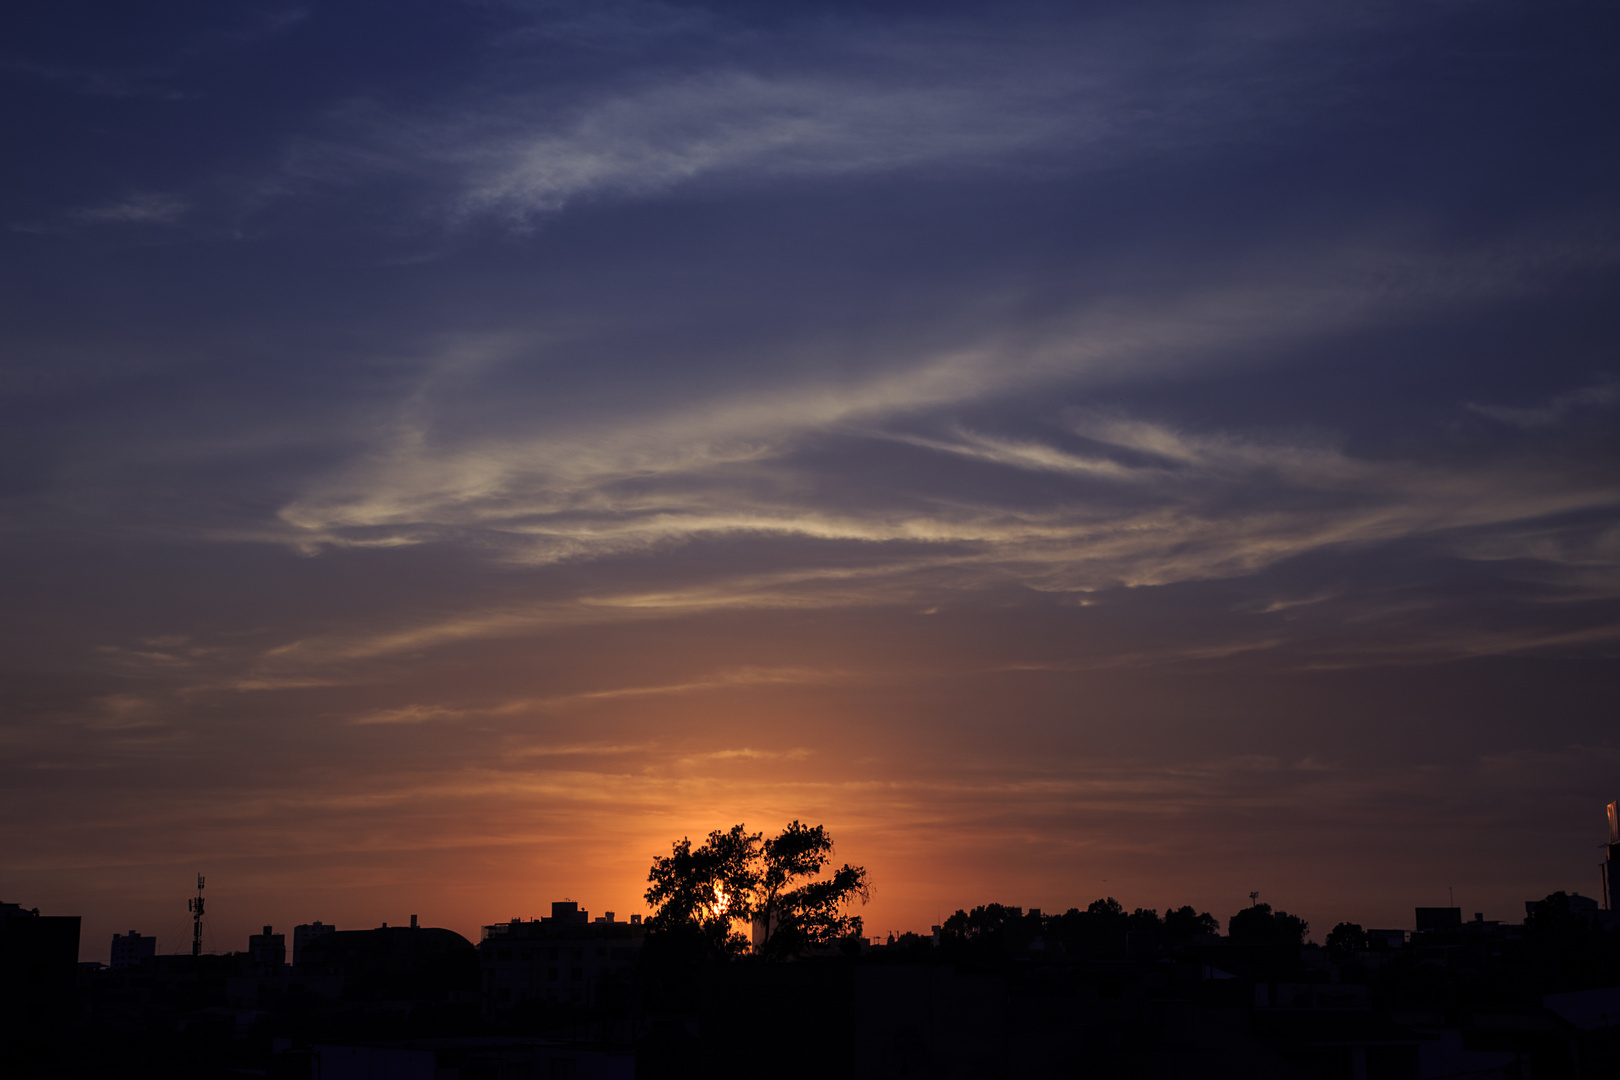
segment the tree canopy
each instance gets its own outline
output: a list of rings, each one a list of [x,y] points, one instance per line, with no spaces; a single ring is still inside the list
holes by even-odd
[[[958,959],[985,964],[1028,950],[1039,937],[1042,949],[1051,948],[1063,955],[1091,959],[1124,959],[1133,935],[1151,950],[1168,952],[1194,944],[1201,936],[1218,934],[1219,924],[1209,912],[1199,913],[1189,906],[1167,909],[1162,919],[1156,909],[1137,908],[1129,912],[1116,899],[1110,897],[1093,900],[1085,909],[1071,908],[1062,914],[1044,915],[1037,908],[1026,912],[1021,907],[989,904],[955,912],[940,926],[940,945],[946,953]]]
[[[688,837],[673,844],[670,857],[654,857],[646,898],[656,909],[648,924],[655,932],[695,937],[712,956],[733,957],[751,949],[758,955],[779,960],[862,933],[862,919],[845,913],[851,902],[869,900],[871,887],[865,868],[846,864],[824,876],[832,860],[834,843],[822,825],[809,826],[795,820],[774,838],[748,832],[743,824],[710,833],[706,842],[694,848]],[[736,928],[740,924],[752,932],[752,937]]]
[[[1368,948],[1368,936],[1360,924],[1349,922],[1340,922],[1328,934],[1326,941],[1326,948],[1337,955],[1345,957],[1352,956]]]
[[[1243,944],[1285,947],[1298,947],[1304,943],[1310,929],[1305,920],[1281,910],[1275,911],[1266,903],[1256,903],[1233,915],[1228,922],[1228,934],[1232,941]]]

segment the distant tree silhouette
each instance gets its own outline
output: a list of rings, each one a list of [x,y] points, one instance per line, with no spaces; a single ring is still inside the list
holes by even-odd
[[[1326,948],[1340,957],[1350,956],[1366,950],[1368,946],[1368,938],[1362,926],[1356,923],[1342,922],[1335,926],[1326,938]]]
[[[1219,924],[1210,913],[1198,913],[1190,905],[1168,910],[1162,919],[1155,909],[1138,908],[1128,914],[1115,898],[1095,899],[1084,911],[1074,907],[1061,914],[1046,916],[1014,906],[987,903],[967,911],[959,910],[943,922],[940,935],[941,953],[961,961],[992,966],[1025,951],[1038,936],[1049,946],[1059,946],[1061,954],[1082,959],[1117,959],[1125,957],[1132,935],[1144,935],[1150,947],[1171,952],[1195,944],[1201,935],[1218,935]]]
[[[1304,943],[1309,927],[1306,921],[1280,910],[1274,912],[1268,904],[1257,903],[1231,916],[1228,923],[1228,933],[1233,942],[1241,944],[1273,946],[1298,946]]]
[[[891,936],[888,943],[890,955],[914,961],[931,961],[934,956],[934,946],[931,938],[910,931],[901,933],[898,937]]]
[[[1127,918],[1127,924],[1130,931],[1134,933],[1147,933],[1157,937],[1161,936],[1163,928],[1163,922],[1159,917],[1156,909],[1148,909],[1136,908]]]
[[[744,824],[710,834],[706,843],[695,849],[687,837],[673,844],[671,856],[654,858],[646,898],[657,910],[647,923],[652,934],[695,942],[708,958],[730,958],[749,950],[750,936],[736,929],[737,923],[760,932],[755,952],[767,958],[782,959],[862,933],[862,919],[842,913],[853,900],[868,901],[871,889],[866,869],[845,864],[826,878],[820,876],[831,860],[834,843],[822,825],[807,826],[795,819],[775,838],[747,832]]]
[[[1175,910],[1167,910],[1162,921],[1162,933],[1164,942],[1171,947],[1181,947],[1191,944],[1203,935],[1218,935],[1219,923],[1209,912],[1197,913],[1194,908],[1185,905]]]
[[[1094,955],[1115,956],[1124,954],[1127,933],[1130,928],[1130,919],[1119,902],[1112,897],[1092,901],[1079,923],[1081,928],[1080,941],[1083,951]]]
[[[942,932],[946,937],[964,942],[978,940],[997,939],[1011,927],[1023,918],[1023,908],[992,903],[975,907],[969,913],[958,909],[942,926]]]
[[[1024,926],[1025,916],[1021,907],[992,903],[978,906],[969,911],[958,910],[941,925],[941,947],[949,954],[972,963],[995,965],[1008,953],[1018,949],[1041,930],[1037,924],[1033,932],[1026,932]]]

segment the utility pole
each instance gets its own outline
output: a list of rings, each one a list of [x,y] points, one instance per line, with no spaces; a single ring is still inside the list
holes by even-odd
[[[198,874],[197,879],[197,895],[187,902],[192,915],[194,927],[192,949],[192,956],[200,956],[202,943],[202,931],[201,927],[204,911],[204,899],[203,895],[204,875]]]

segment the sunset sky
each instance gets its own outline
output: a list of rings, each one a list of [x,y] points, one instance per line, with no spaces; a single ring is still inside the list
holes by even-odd
[[[1620,792],[1620,12],[1600,3],[672,4],[626,2],[60,3],[9,4],[0,18],[0,590],[0,900],[84,918],[81,957],[104,960],[113,931],[157,933],[161,952],[190,948],[185,896],[207,874],[211,950],[241,949],[262,924],[422,922],[466,933],[569,896],[593,912],[639,913],[651,857],[714,828],[821,822],[875,883],[867,931],[924,930],[957,908],[991,901],[1060,910],[1111,894],[1129,908],[1191,903],[1226,920],[1250,894],[1308,918],[1318,942],[1336,921],[1409,927],[1413,906],[1447,903],[1507,920],[1555,888],[1597,894],[1604,804]]]

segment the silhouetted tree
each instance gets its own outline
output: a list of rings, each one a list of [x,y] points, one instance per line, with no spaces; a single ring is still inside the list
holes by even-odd
[[[1092,901],[1085,913],[1083,940],[1092,954],[1110,956],[1123,955],[1127,934],[1130,927],[1130,919],[1119,902],[1112,897]]]
[[[1241,944],[1277,946],[1298,946],[1304,943],[1309,927],[1306,921],[1280,910],[1274,912],[1268,904],[1258,903],[1233,915],[1228,921],[1228,933],[1233,942]]]
[[[796,820],[770,840],[739,825],[711,833],[706,843],[694,849],[687,838],[673,844],[671,856],[654,858],[646,898],[657,910],[649,920],[651,935],[699,941],[710,958],[730,958],[749,949],[749,936],[735,929],[736,923],[760,928],[759,955],[780,959],[863,932],[860,917],[843,914],[844,908],[856,898],[866,903],[871,893],[866,869],[845,864],[826,878],[819,877],[831,859],[834,844],[822,826],[807,826]]]
[[[1156,909],[1148,909],[1136,908],[1127,918],[1128,929],[1132,932],[1150,933],[1157,937],[1162,932],[1163,924],[1159,917]]]
[[[934,946],[931,938],[910,931],[901,933],[898,937],[891,936],[889,942],[889,955],[899,959],[915,961],[931,961],[934,957]]]
[[[942,936],[949,940],[964,941],[979,940],[999,936],[1008,924],[1022,917],[1022,908],[993,904],[976,906],[969,913],[959,909],[942,924]]]
[[[1368,939],[1363,927],[1356,923],[1342,922],[1335,926],[1326,938],[1326,948],[1340,957],[1347,957],[1366,950],[1368,946]]]
[[[940,951],[955,962],[994,967],[1003,963],[1042,931],[1038,920],[1030,920],[1020,907],[994,903],[975,907],[969,912],[958,910],[941,924]]]
[[[1162,935],[1167,946],[1180,947],[1192,944],[1200,935],[1215,935],[1219,933],[1219,923],[1209,912],[1197,913],[1194,908],[1185,905],[1177,909],[1167,910],[1162,922]]]
[[[1112,920],[1123,917],[1125,913],[1122,905],[1111,896],[1104,899],[1093,900],[1087,909],[1087,914],[1094,917]]]
[[[831,859],[834,844],[822,825],[807,826],[795,820],[777,837],[765,840],[760,851],[758,870],[744,906],[760,935],[755,951],[769,959],[796,955],[807,948],[862,934],[861,917],[842,915],[843,908],[857,897],[864,903],[870,899],[870,885],[865,869],[845,864],[826,878],[818,878]]]
[[[654,859],[645,896],[657,911],[648,920],[649,932],[692,942],[698,953],[725,959],[747,950],[749,939],[732,928],[739,915],[756,878],[755,865],[761,834],[748,834],[741,824],[727,831],[712,831],[707,842],[694,850],[688,837],[673,844],[670,857]]]
[[[959,909],[941,925],[941,948],[982,961],[991,961],[1012,946],[1016,930],[1024,917],[1021,907],[992,904],[978,906],[967,912]]]
[[[1084,958],[1117,958],[1124,957],[1128,932],[1157,921],[1156,913],[1139,909],[1134,915],[1127,915],[1122,905],[1113,897],[1093,901],[1084,912],[1073,908],[1046,921],[1046,934],[1064,945],[1065,953]]]

